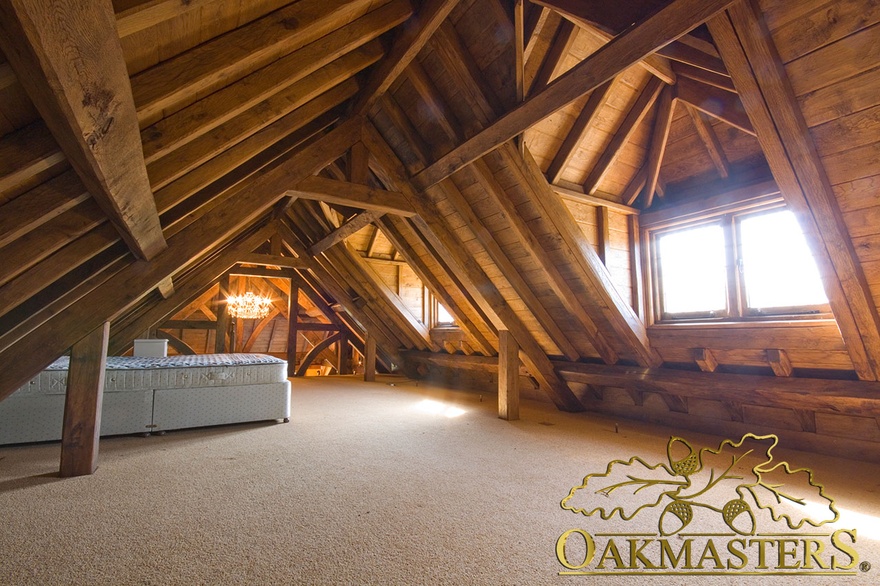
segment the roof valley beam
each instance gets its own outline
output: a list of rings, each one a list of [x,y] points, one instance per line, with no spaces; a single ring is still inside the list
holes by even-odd
[[[644,198],[646,208],[650,207],[657,188],[662,163],[664,156],[673,119],[675,104],[673,97],[673,89],[668,86],[663,88],[659,96],[658,111],[653,127],[650,145],[647,155],[647,175]]]
[[[275,168],[235,187],[237,205],[216,207],[169,240],[169,247],[149,262],[139,261],[130,263],[115,275],[91,291],[73,305],[56,314],[13,344],[0,352],[0,361],[9,367],[0,370],[0,401],[63,353],[76,341],[103,321],[112,320],[157,286],[159,282],[200,260],[271,210],[273,205],[282,198],[285,187],[322,168],[346,152],[357,139],[362,125],[362,120],[356,117],[292,156]]]
[[[562,411],[581,411],[583,407],[568,387],[558,376],[553,369],[549,359],[526,326],[507,303],[501,294],[476,261],[466,253],[463,245],[454,233],[440,219],[436,209],[417,193],[406,178],[403,165],[375,128],[368,122],[364,128],[364,140],[388,181],[403,192],[410,200],[419,215],[413,220],[423,234],[444,258],[450,261],[476,299],[482,303],[487,314],[494,317],[496,328],[510,330],[522,350],[522,358],[553,401]]]
[[[717,135],[707,119],[708,115],[698,110],[689,104],[683,103],[694,125],[700,139],[706,148],[712,161],[718,172],[719,176],[725,179],[730,176],[730,165],[724,152],[723,148]]]
[[[445,155],[413,178],[413,184],[422,190],[440,181],[487,152],[493,150],[541,120],[607,81],[638,61],[707,20],[730,4],[734,0],[675,0],[667,6],[636,26],[621,34],[539,92]]]
[[[453,297],[440,283],[425,263],[410,246],[404,235],[404,230],[409,230],[409,225],[402,219],[391,217],[386,217],[378,220],[386,237],[401,254],[410,267],[429,290],[453,316],[459,326],[471,339],[471,343],[482,353],[487,356],[496,353],[490,342],[483,335],[467,314]],[[411,234],[418,235],[413,229]]]
[[[366,115],[372,107],[414,59],[458,2],[458,0],[428,0],[403,26],[403,31],[399,33],[387,57],[371,73],[352,108],[352,113],[358,115]]]
[[[358,214],[349,220],[316,243],[309,248],[309,253],[314,256],[323,252],[343,241],[363,228],[373,223],[380,218],[383,214],[370,211],[366,211]]]
[[[132,93],[110,3],[34,3],[21,0],[3,0],[0,4],[0,46],[21,83],[84,184],[109,218],[133,253],[141,259],[151,259],[166,247],[154,199],[147,176]]]
[[[785,201],[795,213],[816,260],[832,310],[859,379],[877,381],[880,376],[880,318],[858,257],[855,251],[821,159],[818,154],[789,80],[762,17],[751,4],[742,1],[709,22],[709,28],[758,133],[758,139]]]
[[[528,187],[534,194],[533,200],[547,222],[554,227],[562,242],[560,250],[579,274],[580,280],[591,288],[597,294],[597,302],[621,344],[644,366],[658,366],[662,361],[658,354],[651,348],[644,323],[635,313],[630,305],[618,292],[607,269],[575,223],[571,214],[546,180],[527,148],[522,154],[509,143],[501,147],[506,151],[505,155]]]

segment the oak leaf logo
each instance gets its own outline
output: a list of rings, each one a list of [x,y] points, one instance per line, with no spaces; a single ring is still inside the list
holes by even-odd
[[[754,535],[756,530],[756,513],[767,510],[774,522],[785,522],[789,528],[795,530],[807,525],[815,527],[834,522],[840,517],[833,500],[824,493],[824,486],[814,481],[813,472],[805,468],[794,468],[787,461],[775,462],[772,452],[780,440],[774,435],[759,435],[748,433],[737,442],[726,438],[716,449],[705,447],[696,451],[686,439],[672,436],[667,444],[667,461],[651,465],[639,456],[609,462],[604,472],[587,474],[581,485],[575,486],[561,502],[562,509],[589,516],[597,514],[605,521],[617,516],[627,521],[646,510],[663,506],[658,521],[658,530],[662,536],[675,535],[689,525],[699,511],[708,510],[720,515],[724,523],[738,535]]]

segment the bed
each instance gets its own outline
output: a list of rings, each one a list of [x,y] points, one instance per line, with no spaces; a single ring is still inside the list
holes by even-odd
[[[288,421],[290,414],[290,384],[287,378],[287,363],[283,360],[262,354],[209,354],[165,357],[107,357],[101,423],[101,436],[141,433],[163,432],[168,430],[264,420]],[[68,357],[61,357],[0,403],[0,445],[61,439],[62,424],[67,380]]]

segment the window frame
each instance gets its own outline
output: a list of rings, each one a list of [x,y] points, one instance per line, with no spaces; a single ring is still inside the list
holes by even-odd
[[[741,221],[746,218],[788,209],[778,191],[738,201],[723,200],[705,210],[695,210],[690,206],[686,206],[684,211],[667,210],[643,215],[642,222],[643,241],[647,250],[645,272],[646,287],[645,294],[651,324],[721,323],[734,322],[762,322],[784,320],[800,320],[833,319],[829,304],[780,307],[769,311],[748,307],[748,298],[742,270],[742,238],[740,232]],[[717,223],[722,227],[725,241],[725,259],[727,270],[727,307],[722,312],[693,312],[665,313],[657,240],[665,234]]]

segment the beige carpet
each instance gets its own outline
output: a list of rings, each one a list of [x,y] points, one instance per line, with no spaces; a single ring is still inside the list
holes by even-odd
[[[526,402],[521,421],[509,423],[497,419],[493,392],[483,396],[431,388],[389,377],[368,385],[351,378],[295,379],[291,424],[252,424],[173,432],[161,437],[121,437],[102,440],[100,469],[94,476],[64,480],[56,478],[59,444],[0,448],[0,584],[495,584],[692,584],[708,580],[698,576],[563,576],[555,552],[556,539],[568,529],[583,528],[592,534],[631,532],[636,525],[584,516],[561,509],[560,500],[589,473],[602,472],[610,460],[638,455],[651,463],[666,462],[666,443],[674,430],[580,414],[564,414],[543,403]],[[848,576],[804,578],[765,576],[709,577],[710,584],[880,584],[880,467],[778,449],[776,455],[796,465],[811,466],[843,512],[835,528],[857,528],[859,558],[874,567]],[[720,438],[684,433],[696,445],[718,445]],[[711,523],[696,514],[690,530],[711,528]],[[578,557],[576,538],[568,554]]]

